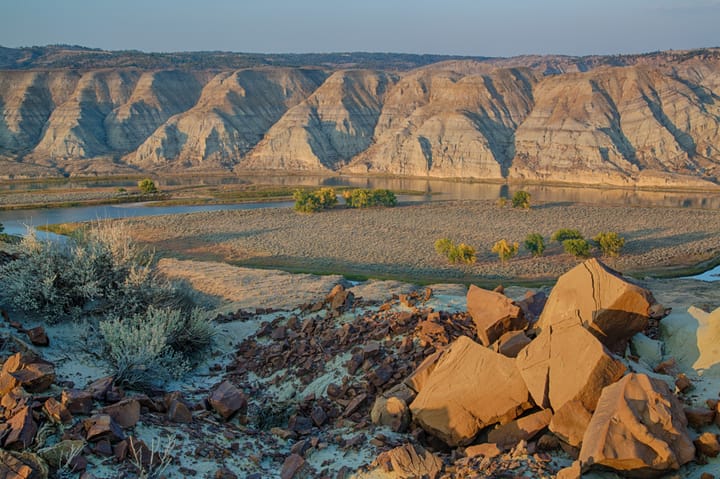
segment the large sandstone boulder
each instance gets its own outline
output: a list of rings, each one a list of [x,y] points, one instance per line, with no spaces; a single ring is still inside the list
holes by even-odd
[[[483,347],[463,335],[452,343],[442,356],[410,407],[414,419],[428,432],[438,437],[451,446],[465,445],[471,442],[481,429],[492,424],[509,422],[531,406],[528,390],[513,360]]]
[[[617,273],[596,259],[590,259],[577,266],[560,277],[552,291],[537,325],[540,330],[567,320],[581,324],[596,336],[604,344],[613,351],[624,351],[627,340],[635,334],[644,330],[647,326],[651,307],[656,303],[651,293],[647,290],[628,282]]]
[[[674,357],[678,365],[685,371],[694,370],[705,376],[720,377],[720,335],[720,307],[709,313],[695,307],[691,307],[685,312],[673,312],[659,324],[665,341],[666,353]]]
[[[672,393],[665,382],[640,374],[633,373],[626,376],[618,382],[605,388],[602,393],[595,412],[585,433],[579,459],[585,469],[597,467],[615,469],[625,477],[651,477],[677,469],[694,458],[695,448],[688,432],[686,419],[679,401]]]
[[[420,447],[409,444],[405,444],[383,453],[378,456],[371,466],[374,470],[371,474],[365,477],[396,479],[403,479],[426,478],[433,479],[439,476],[443,468],[443,464],[440,458],[434,454]]]
[[[597,338],[577,323],[567,321],[562,323],[546,327],[539,336],[519,353],[516,359],[517,366],[536,404],[544,408],[551,407],[555,412],[569,401],[578,401],[589,411],[593,411],[603,388],[621,378],[625,371],[625,366],[610,353]]]
[[[467,294],[467,308],[476,326],[478,338],[484,346],[489,346],[501,337],[506,332],[526,329],[528,323],[520,307],[512,300],[497,292],[485,290],[471,284]]]
[[[502,425],[492,430],[488,434],[488,442],[496,444],[499,448],[509,449],[515,446],[521,441],[528,441],[534,437],[549,425],[553,415],[550,410],[546,409],[515,420],[507,424]]]

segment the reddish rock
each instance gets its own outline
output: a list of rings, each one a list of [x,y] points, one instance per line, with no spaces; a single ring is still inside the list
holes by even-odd
[[[49,345],[49,339],[43,327],[39,326],[26,331],[28,338],[33,345],[40,346],[44,347]]]
[[[694,440],[694,444],[698,451],[704,455],[710,457],[717,457],[720,452],[720,443],[716,434],[710,432],[706,432],[701,434],[698,438]]]
[[[493,350],[510,358],[515,358],[523,348],[524,349],[532,340],[526,335],[524,331],[511,331],[502,335],[493,345]]]
[[[90,415],[93,407],[93,398],[91,393],[86,391],[71,389],[67,390],[64,390],[61,395],[61,402],[68,410],[72,414]]]
[[[579,400],[588,411],[593,411],[603,388],[619,379],[624,373],[626,368],[619,360],[615,359],[599,340],[580,325],[572,322],[565,322],[546,327],[536,339],[519,353],[516,359],[517,366],[536,404],[543,408],[560,409],[567,401]]]
[[[226,420],[238,412],[243,413],[247,410],[247,400],[244,394],[237,388],[228,381],[224,381],[213,391],[208,399],[209,405]]]
[[[696,428],[700,428],[712,424],[715,419],[715,411],[702,407],[688,407],[684,407],[684,412],[689,425]]]
[[[684,373],[680,373],[676,378],[675,383],[676,388],[682,393],[689,391],[693,387],[692,383],[688,377]]]
[[[354,397],[348,404],[342,414],[343,417],[346,417],[350,415],[358,409],[360,405],[364,402],[368,394],[362,393]]]
[[[3,371],[0,374],[0,396],[4,396],[14,389],[19,386],[19,381],[11,374],[7,372]]]
[[[326,411],[321,407],[317,406],[313,408],[311,414],[311,418],[313,422],[317,427],[321,427],[327,421],[328,417]]]
[[[101,409],[103,414],[108,414],[120,426],[123,428],[127,428],[134,427],[139,420],[141,410],[139,401],[132,399],[127,399]]]
[[[489,443],[493,443],[502,449],[510,449],[516,445],[521,441],[528,441],[534,437],[549,425],[553,415],[550,410],[543,410],[517,419],[509,423],[497,427],[489,432],[487,438]]]
[[[387,426],[395,432],[402,432],[406,431],[410,423],[410,412],[406,403],[402,399],[395,397],[386,398],[380,395],[376,400],[371,411],[371,420],[374,424]]]
[[[520,307],[513,301],[502,294],[482,289],[472,284],[467,292],[467,308],[475,323],[478,337],[484,346],[489,346],[507,332],[526,329],[528,323]]]
[[[49,472],[47,465],[36,455],[28,452],[20,454],[0,449],[0,478],[5,479],[47,479]]]
[[[632,373],[604,389],[590,423],[585,433],[579,458],[584,467],[613,469],[623,475],[644,477],[675,471],[695,457],[695,449],[687,429],[687,423],[680,403],[665,382],[640,374]]]
[[[351,307],[354,301],[354,294],[347,290],[342,290],[335,295],[330,302],[330,306],[331,310],[339,312],[345,311]]]
[[[624,352],[628,340],[636,333],[641,332],[647,327],[651,308],[656,302],[650,292],[625,280],[622,276],[596,259],[590,259],[577,266],[560,277],[552,290],[536,327],[544,330],[553,325],[567,321],[572,321],[582,325],[612,351]]]
[[[535,292],[527,291],[524,298],[516,303],[522,310],[525,317],[531,325],[538,320],[543,310],[548,298],[546,293],[542,291]]]
[[[380,454],[373,463],[376,467],[380,467],[387,473],[392,473],[392,477],[400,479],[423,478],[434,479],[440,476],[443,468],[443,464],[440,458],[434,454],[418,446],[414,446],[410,444],[406,444],[401,446]]]
[[[69,423],[72,419],[72,415],[68,409],[64,405],[53,398],[50,398],[44,402],[44,410],[48,417],[53,421],[57,423]]]
[[[469,446],[465,449],[465,457],[471,457],[482,456],[486,458],[493,458],[498,456],[502,454],[502,450],[498,446],[497,444],[491,443],[484,443],[480,444]]]
[[[303,467],[306,461],[303,457],[297,454],[292,454],[286,458],[283,464],[280,476],[281,476],[281,479],[293,479],[296,475]]]
[[[20,369],[10,374],[16,378],[20,385],[28,392],[33,393],[37,393],[45,391],[52,385],[55,380],[55,372],[52,364],[45,362],[34,362],[25,365]]]
[[[192,414],[185,404],[178,400],[174,399],[171,400],[167,409],[167,415],[168,419],[172,422],[181,423],[192,423]]]
[[[86,391],[90,393],[95,400],[100,401],[106,401],[108,394],[113,387],[114,383],[114,376],[108,376],[99,379],[91,383],[86,387]]]
[[[549,425],[550,430],[566,443],[576,448],[580,448],[586,430],[590,422],[592,415],[583,405],[580,401],[575,400],[567,402],[556,411]]]
[[[439,361],[410,407],[414,420],[428,432],[438,437],[451,446],[465,445],[472,441],[480,429],[496,423],[508,423],[531,406],[528,391],[513,360],[492,351],[476,343],[467,337],[461,336],[448,349]]]
[[[25,449],[31,446],[38,430],[37,424],[34,421],[31,409],[28,407],[23,407],[17,411],[7,422],[9,429],[3,443],[5,449],[14,450],[20,450]]]
[[[83,426],[86,433],[86,439],[90,442],[94,442],[106,439],[112,443],[118,442],[124,439],[124,435],[120,426],[114,421],[110,415],[104,414],[98,414],[83,421]]]

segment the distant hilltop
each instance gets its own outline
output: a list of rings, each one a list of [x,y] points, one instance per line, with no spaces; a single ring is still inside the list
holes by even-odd
[[[287,171],[336,172],[505,181],[528,181],[652,187],[715,187],[720,177],[720,48],[658,52],[639,55],[570,57],[553,55],[498,58],[381,53],[261,54],[216,52],[174,53],[117,52],[59,45],[13,49],[0,47],[0,177],[15,177],[102,174],[163,171]]]

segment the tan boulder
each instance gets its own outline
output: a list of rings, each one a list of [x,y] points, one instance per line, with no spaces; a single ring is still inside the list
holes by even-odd
[[[410,413],[406,402],[400,398],[396,397],[386,398],[382,396],[378,396],[371,411],[371,420],[374,424],[387,426],[396,432],[404,432],[410,424]]]
[[[531,340],[525,333],[524,331],[510,331],[503,334],[492,346],[493,350],[508,357],[512,358],[516,357],[523,348],[530,344]]]
[[[576,448],[580,448],[586,430],[590,422],[592,415],[583,405],[580,401],[575,400],[566,402],[563,406],[556,410],[549,425],[549,429],[558,437],[568,444]]]
[[[640,374],[633,373],[604,389],[583,439],[580,460],[585,468],[599,467],[612,469],[627,477],[647,477],[677,470],[695,457],[695,448],[688,432],[687,423],[680,402],[673,394],[665,382]]]
[[[378,477],[386,477],[396,479],[410,479],[423,477],[433,479],[439,476],[443,468],[443,464],[440,458],[434,454],[418,446],[414,446],[410,444],[406,444],[383,453],[378,456],[373,464],[379,467],[385,474]]]
[[[606,346],[614,351],[623,351],[628,340],[635,334],[644,330],[647,326],[651,308],[656,302],[650,292],[625,280],[622,276],[596,259],[590,259],[577,266],[560,277],[551,292],[537,325],[540,330],[567,320],[581,324],[596,336]]]
[[[543,408],[551,407],[555,411],[559,410],[567,401],[580,401],[587,411],[594,411],[596,403],[604,387],[618,380],[624,373],[626,368],[619,360],[615,359],[599,340],[577,323],[565,322],[545,328],[535,340],[518,354],[516,361],[519,370],[536,404]]]
[[[431,354],[422,361],[422,362],[408,378],[404,382],[408,387],[417,393],[421,391],[430,376],[435,369],[436,366],[444,351],[445,350],[440,350]]]
[[[513,360],[492,351],[476,343],[467,337],[461,336],[445,351],[410,407],[414,419],[428,432],[438,437],[451,446],[469,444],[480,430],[492,424],[509,422],[531,407],[528,390]]]
[[[507,424],[501,425],[488,432],[488,442],[496,444],[500,448],[505,449],[509,449],[513,447],[521,441],[528,441],[548,426],[553,416],[552,411],[546,409],[515,420]]]
[[[498,456],[502,454],[502,450],[498,446],[497,444],[491,443],[483,443],[475,445],[469,446],[464,451],[466,457],[471,457],[482,456],[486,458],[493,458]]]
[[[501,337],[506,332],[526,329],[528,323],[521,309],[513,300],[498,292],[490,291],[471,285],[467,294],[467,308],[475,323],[478,337],[484,346],[489,346]]]

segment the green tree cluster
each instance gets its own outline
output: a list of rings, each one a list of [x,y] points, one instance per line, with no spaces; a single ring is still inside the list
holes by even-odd
[[[592,239],[599,248],[604,256],[618,257],[625,243],[625,239],[615,232],[600,232]]]
[[[474,264],[476,261],[476,251],[472,246],[462,243],[456,244],[448,238],[437,239],[434,245],[436,252],[440,255],[448,259],[449,262],[454,264],[457,263]]]
[[[310,213],[334,207],[337,203],[337,196],[335,190],[332,188],[322,188],[314,191],[300,190],[302,189],[295,190],[293,194],[293,198],[295,201],[294,209],[299,212]]]
[[[538,233],[530,233],[526,238],[524,242],[524,246],[533,256],[538,257],[542,256],[545,249],[545,245],[543,236]]]
[[[522,190],[515,192],[512,198],[512,204],[513,208],[518,208],[529,209],[531,205],[530,203],[531,195],[525,191]]]
[[[152,179],[148,178],[144,178],[138,182],[138,187],[143,194],[153,194],[158,192],[156,185]]]
[[[501,239],[492,246],[492,252],[497,254],[503,264],[508,260],[517,255],[519,250],[519,242],[510,243],[504,239]]]
[[[362,208],[378,206],[382,206],[391,207],[397,205],[397,199],[394,193],[387,189],[354,189],[352,190],[347,190],[342,193],[348,207],[353,208]]]

